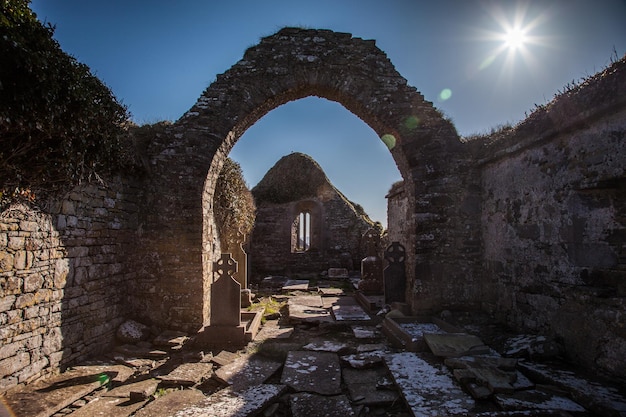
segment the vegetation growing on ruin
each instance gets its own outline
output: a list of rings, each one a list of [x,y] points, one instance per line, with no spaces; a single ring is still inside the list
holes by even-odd
[[[227,157],[217,180],[214,196],[214,213],[221,244],[226,247],[232,247],[234,244],[245,241],[252,231],[256,215],[256,207],[252,194],[246,185],[240,165],[236,162]]]
[[[102,176],[133,161],[133,150],[124,132],[129,115],[126,108],[116,100],[109,88],[91,73],[88,67],[62,51],[57,41],[53,39],[54,26],[41,24],[29,7],[29,0],[0,0],[0,54],[2,61],[0,68],[0,136],[2,143],[0,150],[0,199],[4,201],[22,197],[32,199],[39,190],[51,190]]]

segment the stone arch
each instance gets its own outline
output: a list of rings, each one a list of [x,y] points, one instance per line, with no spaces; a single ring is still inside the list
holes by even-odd
[[[212,199],[216,179],[225,158],[241,135],[260,118],[278,106],[304,97],[315,96],[338,102],[370,126],[388,146],[404,180],[410,210],[420,222],[407,228],[410,232],[402,243],[416,256],[407,262],[409,276],[414,280],[419,269],[421,286],[429,276],[435,277],[429,261],[446,243],[444,236],[454,225],[446,225],[447,214],[443,212],[432,213],[431,200],[440,199],[446,207],[454,205],[456,190],[448,189],[444,179],[454,175],[454,161],[462,159],[462,147],[455,128],[398,73],[384,52],[377,48],[374,42],[327,30],[312,30],[286,28],[271,36],[262,38],[259,44],[248,49],[241,60],[215,80],[203,93],[193,107],[171,127],[170,132],[152,145],[154,154],[152,165],[156,195],[154,207],[162,221],[170,221],[170,230],[177,230],[182,237],[177,240],[177,253],[162,253],[161,265],[164,270],[163,286],[168,287],[185,274],[188,285],[187,293],[170,296],[166,290],[162,292],[172,313],[163,318],[182,328],[208,322],[211,262],[220,251],[212,216]],[[185,251],[186,265],[180,265],[180,249]],[[201,305],[202,317],[197,315]],[[425,297],[436,296],[425,292]]]

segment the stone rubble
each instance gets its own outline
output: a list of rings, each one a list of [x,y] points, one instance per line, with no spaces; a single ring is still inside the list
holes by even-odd
[[[213,416],[313,417],[318,416],[397,416],[471,415],[477,417],[556,416],[626,416],[626,396],[617,389],[587,379],[555,365],[522,358],[510,349],[511,343],[498,345],[501,353],[516,357],[501,356],[478,336],[483,330],[492,328],[483,324],[455,325],[468,333],[445,333],[431,325],[420,327],[424,339],[431,342],[418,352],[408,351],[391,343],[380,331],[385,318],[370,315],[367,323],[353,324],[335,320],[329,312],[336,305],[356,306],[350,295],[321,297],[313,285],[308,292],[297,292],[284,298],[289,313],[278,320],[267,320],[256,339],[239,351],[200,352],[190,336],[179,332],[156,332],[153,340],[121,345],[108,355],[109,362],[97,362],[74,368],[56,377],[5,393],[3,400],[18,416],[54,417],[103,415],[120,417]],[[302,307],[328,312],[329,321],[308,322],[292,316],[292,310],[299,311]],[[508,340],[531,340],[513,334]],[[408,338],[415,329],[404,326]]]

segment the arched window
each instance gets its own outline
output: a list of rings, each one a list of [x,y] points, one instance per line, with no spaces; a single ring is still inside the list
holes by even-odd
[[[301,211],[295,220],[294,228],[296,233],[295,252],[304,252],[310,249],[311,245],[311,215],[309,211]]]

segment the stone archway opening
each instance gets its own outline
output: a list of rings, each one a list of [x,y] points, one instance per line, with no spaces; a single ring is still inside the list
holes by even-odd
[[[216,180],[226,157],[244,132],[270,111],[289,102],[312,96],[336,102],[367,124],[388,147],[404,181],[407,204],[406,232],[403,241],[409,255],[407,262],[408,288],[432,305],[442,296],[439,288],[429,292],[426,283],[439,279],[445,259],[441,258],[433,266],[433,260],[451,247],[447,235],[455,225],[448,224],[446,211],[455,205],[458,190],[448,184],[454,184],[454,161],[461,159],[461,144],[454,127],[397,72],[385,54],[371,41],[332,31],[286,28],[273,35],[262,39],[259,44],[248,49],[243,58],[208,87],[190,110],[172,126],[173,141],[162,145],[154,169],[160,172],[163,191],[167,195],[158,209],[171,220],[171,230],[184,230],[190,238],[179,243],[179,251],[186,251],[190,260],[182,267],[168,267],[169,258],[161,260],[170,282],[176,281],[181,274],[189,285],[175,298],[162,299],[188,325],[208,323],[210,314],[210,289],[213,279],[212,262],[219,257],[220,249],[214,221],[212,201]],[[178,254],[164,254],[176,263]],[[437,214],[433,212],[433,200],[437,201]],[[185,307],[175,304],[187,300]],[[419,270],[419,285],[414,285]]]

